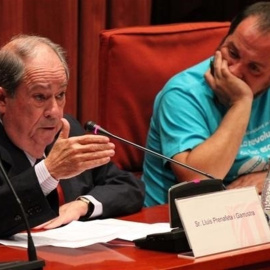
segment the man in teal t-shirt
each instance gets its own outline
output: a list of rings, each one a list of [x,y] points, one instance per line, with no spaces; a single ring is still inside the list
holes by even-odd
[[[270,151],[270,93],[268,89],[270,85],[270,17],[270,3],[258,3],[249,7],[233,20],[228,34],[213,57],[172,77],[156,98],[147,141],[148,148],[214,176],[218,179],[224,179],[224,184],[229,188],[235,188],[254,185],[261,192],[266,173]],[[190,170],[150,155],[145,154],[144,171],[142,178],[146,185],[145,206],[167,203],[167,193],[169,188],[176,183],[196,179],[205,179],[206,177]],[[213,73],[209,69],[211,60],[213,63]]]

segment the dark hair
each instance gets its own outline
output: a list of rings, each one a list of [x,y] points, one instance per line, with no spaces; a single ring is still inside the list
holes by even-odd
[[[266,33],[270,32],[270,2],[258,2],[254,4],[249,6],[244,9],[232,20],[228,34],[228,35],[232,34],[240,23],[245,19],[249,17],[253,16],[258,18],[257,22],[257,26],[259,30]]]
[[[11,41],[1,48],[0,53],[0,86],[4,88],[9,96],[14,96],[16,89],[22,81],[25,70],[24,60],[31,57],[34,57],[36,50],[40,44],[44,44],[50,47],[57,55],[62,63],[66,73],[67,78],[69,78],[69,71],[64,51],[62,47],[54,43],[47,38],[38,36],[22,35],[12,37]]]

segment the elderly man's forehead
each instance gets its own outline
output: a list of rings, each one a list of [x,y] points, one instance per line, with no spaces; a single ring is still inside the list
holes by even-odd
[[[26,38],[17,38],[4,45],[1,50],[8,51],[12,52],[21,57],[34,57],[37,52],[41,49],[45,47],[53,51],[54,51],[49,45],[38,40]]]

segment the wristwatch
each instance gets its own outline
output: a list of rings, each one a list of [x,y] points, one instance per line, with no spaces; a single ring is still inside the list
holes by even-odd
[[[88,205],[88,210],[86,214],[82,217],[79,219],[88,219],[90,217],[94,210],[94,205],[88,198],[81,196],[76,199],[82,201]]]

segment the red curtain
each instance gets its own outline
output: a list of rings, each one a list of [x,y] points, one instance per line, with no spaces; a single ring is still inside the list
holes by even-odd
[[[150,24],[151,10],[151,0],[134,0],[130,1],[124,0],[0,0],[0,43],[1,47],[5,43],[13,36],[21,33],[28,34],[35,34],[45,36],[64,47],[67,53],[71,74],[67,95],[67,99],[66,112],[71,114],[79,119],[83,123],[88,120],[97,120],[98,73],[99,33],[103,30],[118,27],[141,25],[146,25]]]

